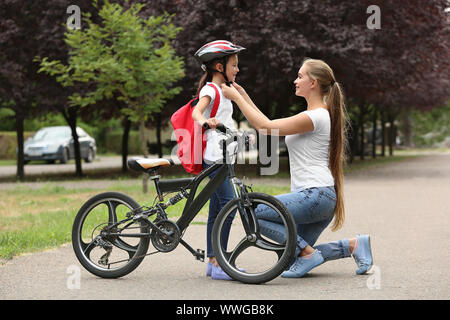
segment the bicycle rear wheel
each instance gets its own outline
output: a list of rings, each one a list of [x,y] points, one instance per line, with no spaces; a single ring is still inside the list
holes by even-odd
[[[230,277],[243,283],[256,284],[267,282],[272,280],[278,276],[287,268],[295,253],[297,237],[296,226],[293,218],[283,203],[273,196],[261,193],[248,193],[248,200],[245,204],[240,198],[234,199],[225,205],[216,218],[212,231],[212,247],[216,258],[220,266]],[[255,209],[260,205],[269,207],[273,212],[276,221],[285,228],[284,240],[277,240],[269,234],[263,235],[255,214]],[[233,220],[228,241],[225,241],[229,220]]]
[[[121,277],[131,272],[142,262],[148,249],[150,237],[126,237],[126,233],[149,233],[149,227],[141,220],[134,221],[132,220],[118,225],[112,228],[112,226],[118,222],[127,218],[127,213],[140,207],[138,203],[129,196],[115,192],[106,192],[95,196],[88,200],[80,209],[74,221],[72,232],[72,242],[74,251],[80,263],[90,272],[100,277],[107,278],[114,278]],[[124,236],[117,235],[118,233]]]

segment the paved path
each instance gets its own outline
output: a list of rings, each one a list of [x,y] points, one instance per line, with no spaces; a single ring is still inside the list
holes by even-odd
[[[266,284],[257,286],[225,281],[214,281],[204,276],[206,264],[198,262],[181,246],[169,254],[157,254],[146,258],[134,272],[120,279],[106,280],[93,276],[80,267],[69,244],[58,248],[39,253],[24,255],[13,259],[0,267],[0,299],[166,299],[170,300],[185,299],[247,299],[251,300],[278,299],[450,299],[450,278],[448,274],[450,262],[450,154],[424,156],[350,175],[346,179],[345,186],[347,213],[345,226],[337,232],[325,231],[318,241],[322,242],[353,236],[358,233],[371,233],[375,267],[371,275],[359,276],[355,275],[356,266],[352,258],[328,262],[319,267],[303,279],[288,279],[278,278]],[[205,225],[191,225],[185,235],[185,239],[195,248],[205,248]],[[80,289],[69,289],[68,285],[76,274],[72,270],[80,270]]]

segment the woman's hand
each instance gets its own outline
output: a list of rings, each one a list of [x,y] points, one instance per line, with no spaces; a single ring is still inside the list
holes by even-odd
[[[236,101],[241,95],[233,84],[229,88],[226,84],[222,84],[221,87],[223,93],[225,97],[231,100]],[[243,88],[241,87],[240,87],[241,89]]]
[[[243,96],[247,93],[246,92],[243,87],[238,84],[235,82],[233,82],[232,85],[233,86],[236,88],[239,93]]]

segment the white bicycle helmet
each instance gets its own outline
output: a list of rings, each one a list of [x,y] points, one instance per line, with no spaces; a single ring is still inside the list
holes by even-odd
[[[229,41],[223,40],[217,40],[208,43],[204,45],[199,49],[197,51],[193,56],[202,64],[202,68],[205,72],[208,70],[207,63],[211,61],[216,60],[223,59],[222,63],[224,67],[224,71],[220,73],[222,73],[228,86],[229,84],[225,69],[226,69],[227,56],[238,53],[246,48],[234,44]],[[218,72],[220,71],[214,70],[209,70]]]

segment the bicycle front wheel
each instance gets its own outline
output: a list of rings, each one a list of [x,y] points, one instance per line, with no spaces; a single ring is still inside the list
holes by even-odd
[[[100,277],[107,278],[114,278],[121,277],[131,272],[142,262],[148,249],[150,238],[146,237],[126,237],[132,234],[149,232],[149,227],[141,220],[134,221],[126,218],[128,213],[139,208],[139,204],[129,196],[115,192],[106,192],[95,196],[88,200],[80,209],[75,219],[72,231],[72,242],[74,251],[79,261],[86,270]],[[120,223],[123,219],[127,222]]]
[[[284,204],[275,197],[261,193],[248,193],[248,197],[244,202],[241,198],[234,199],[225,205],[216,218],[212,231],[212,247],[216,258],[220,266],[230,277],[243,283],[256,284],[268,282],[280,275],[288,266],[292,260],[295,252],[297,237],[296,226],[293,218]],[[279,225],[277,229],[285,231],[275,236],[260,226],[260,222],[257,217],[258,206],[264,206],[264,210],[270,210],[271,220]]]

